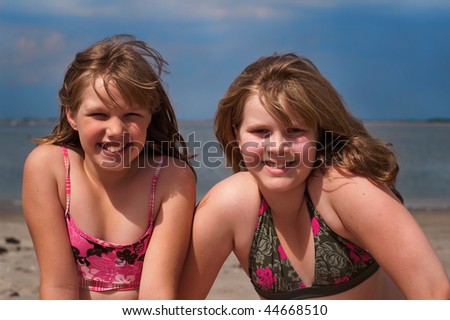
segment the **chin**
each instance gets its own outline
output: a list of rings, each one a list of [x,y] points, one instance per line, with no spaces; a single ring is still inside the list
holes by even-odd
[[[293,191],[291,190],[298,188],[298,186],[302,183],[291,178],[283,177],[284,178],[276,177],[278,178],[257,176],[254,178],[256,178],[258,185],[260,189],[265,189],[271,192],[277,193]]]
[[[136,152],[128,152],[128,149],[124,149],[121,153],[111,153],[101,152],[101,154],[98,162],[102,168],[110,170],[117,171],[123,170],[132,167],[136,161],[140,154]]]

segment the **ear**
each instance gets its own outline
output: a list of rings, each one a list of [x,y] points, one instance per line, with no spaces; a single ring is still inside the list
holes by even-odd
[[[73,130],[77,131],[77,127],[75,119],[75,113],[72,111],[71,111],[69,107],[65,107],[65,112],[67,120],[69,124],[72,128]]]

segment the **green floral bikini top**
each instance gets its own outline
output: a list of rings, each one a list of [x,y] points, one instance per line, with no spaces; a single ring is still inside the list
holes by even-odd
[[[262,198],[258,222],[249,257],[249,272],[253,286],[258,294],[265,299],[304,299],[331,295],[343,292],[355,287],[367,279],[378,270],[379,266],[372,256],[365,250],[353,243],[341,237],[329,228],[316,210],[307,193],[306,196],[314,239],[315,255],[315,273],[312,286],[306,287],[294,269],[287,257],[276,233],[270,208],[264,198]]]

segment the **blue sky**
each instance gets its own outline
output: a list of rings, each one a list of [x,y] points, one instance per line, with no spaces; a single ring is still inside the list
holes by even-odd
[[[0,118],[46,118],[59,117],[59,108],[56,97],[66,68],[76,53],[97,41],[116,33],[131,33],[160,51],[169,63],[170,74],[163,78],[179,119],[212,119],[218,101],[234,77],[248,64],[261,56],[279,53],[293,52],[310,58],[339,91],[353,113],[363,119],[411,119],[450,118],[450,1],[446,0],[334,0],[172,0],[157,1],[135,0],[122,1],[52,0],[27,1],[15,0],[0,0]]]

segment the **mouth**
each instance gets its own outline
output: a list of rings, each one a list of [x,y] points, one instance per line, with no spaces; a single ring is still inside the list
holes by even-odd
[[[129,146],[129,143],[125,144],[125,145],[121,143],[117,142],[104,142],[99,144],[102,150],[103,150],[109,153],[116,154],[121,152]]]
[[[268,161],[264,161],[264,164],[269,167],[276,169],[284,169],[291,168],[295,167],[298,163],[299,162],[295,160],[293,161],[282,162],[278,161],[279,162],[269,160]]]

